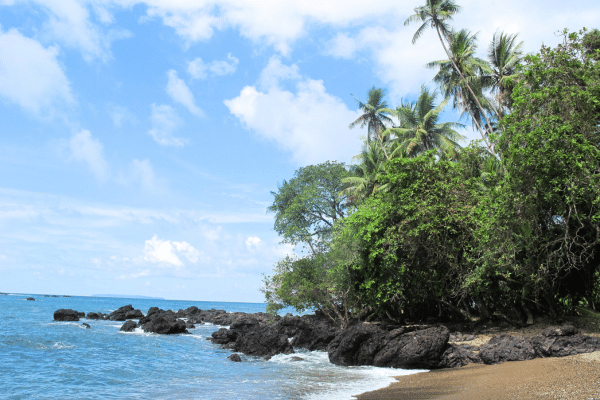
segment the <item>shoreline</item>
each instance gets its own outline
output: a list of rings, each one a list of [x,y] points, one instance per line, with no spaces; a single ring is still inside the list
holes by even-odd
[[[358,400],[449,399],[461,399],[466,398],[495,400],[508,399],[600,399],[600,351],[564,357],[540,358],[524,361],[515,361],[492,365],[471,364],[458,368],[443,369],[409,375],[395,377],[397,381],[384,388],[352,396]]]

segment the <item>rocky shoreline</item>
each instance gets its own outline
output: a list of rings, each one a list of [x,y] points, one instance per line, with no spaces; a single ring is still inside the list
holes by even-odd
[[[212,343],[239,353],[268,359],[277,354],[293,354],[295,348],[326,351],[332,364],[347,366],[365,365],[409,369],[433,369],[462,367],[468,364],[497,364],[509,361],[520,361],[552,357],[561,357],[600,351],[600,337],[581,334],[573,325],[549,326],[538,334],[529,337],[520,335],[499,334],[490,336],[483,343],[477,343],[477,336],[459,331],[456,326],[434,325],[397,325],[383,321],[374,323],[360,322],[342,330],[337,327],[327,318],[320,315],[287,316],[280,317],[262,313],[249,314],[240,312],[229,313],[223,310],[201,310],[194,306],[178,312],[151,307],[146,315],[128,304],[109,314],[93,312],[86,313],[68,309],[59,309],[54,314],[54,321],[76,321],[80,319],[124,321],[121,331],[132,331],[139,327],[145,332],[161,334],[185,334],[197,324],[206,323],[230,327],[217,330],[208,338]]]

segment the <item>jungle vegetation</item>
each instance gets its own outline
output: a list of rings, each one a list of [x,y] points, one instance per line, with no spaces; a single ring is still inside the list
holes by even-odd
[[[518,37],[498,31],[490,40],[486,59],[477,58],[478,35],[449,25],[460,8],[453,0],[427,0],[404,24],[418,23],[413,43],[428,29],[434,29],[448,58],[425,65],[436,70],[434,90],[423,85],[416,102],[404,101],[395,108],[388,107],[385,89],[371,87],[364,102],[357,100],[363,115],[349,125],[368,128],[362,149],[354,165],[332,162],[300,168],[293,178],[280,184],[269,211],[275,213],[275,229],[288,243],[305,245],[304,256],[287,257],[276,263],[272,276],[265,276],[263,289],[270,313],[290,305],[300,311],[316,308],[345,327],[353,318],[387,318],[398,321],[439,320],[487,320],[498,317],[516,324],[531,324],[535,315],[565,316],[580,307],[596,310],[600,304],[600,31],[562,32],[563,42],[554,48],[544,46],[535,54],[524,55]],[[460,122],[439,122],[441,112],[450,105],[481,135],[481,140],[461,148]]]

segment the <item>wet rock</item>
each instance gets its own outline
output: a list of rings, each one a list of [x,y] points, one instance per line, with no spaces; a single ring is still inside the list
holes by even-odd
[[[195,329],[195,325],[192,323],[188,321],[185,322],[186,328],[187,329]]]
[[[334,325],[332,321],[325,317],[318,317],[313,315],[301,316],[303,317],[293,316],[286,316],[275,322],[279,332],[292,338],[291,345],[297,348],[303,348],[312,351],[317,350],[326,351],[329,344],[335,337],[338,328]]]
[[[226,328],[221,328],[217,331],[212,333],[210,340],[214,343],[223,345],[235,342],[238,336],[238,332],[230,330]]]
[[[482,361],[479,354],[479,347],[465,344],[448,344],[447,348],[442,355],[438,366],[441,368],[452,368],[461,367],[470,363],[482,364]]]
[[[164,313],[162,314],[154,315],[151,320],[145,323],[142,328],[143,328],[144,332],[149,332],[161,334],[174,334],[189,333],[186,328],[184,321],[170,317],[168,314]]]
[[[237,329],[238,336],[232,347],[234,351],[241,352],[248,355],[263,357],[270,357],[279,354],[290,354],[294,353],[293,348],[289,342],[287,335],[280,334],[274,326],[258,326],[256,325],[249,329],[247,325],[243,331]]]
[[[402,334],[393,338],[387,337],[387,342],[383,348],[378,352],[374,359],[373,365],[380,367],[389,367],[409,369],[429,369],[438,367],[441,357],[444,351],[449,338],[449,330],[445,327],[434,327],[426,329]]]
[[[79,321],[80,315],[81,313],[77,312],[76,310],[68,309],[59,309],[54,312],[54,320],[57,321]]]
[[[239,354],[234,353],[229,356],[228,359],[234,362],[241,362],[242,360]]]
[[[29,297],[25,300],[30,301],[35,301],[35,298],[31,297]]]
[[[91,326],[90,325],[86,323],[82,323],[82,326],[87,329],[91,329]]]
[[[296,356],[293,356],[291,359],[292,362],[303,361],[304,361],[304,358]]]
[[[125,332],[132,332],[137,328],[137,324],[136,322],[132,320],[129,320],[125,322],[120,329],[120,331]]]
[[[108,320],[109,316],[108,315],[103,313],[89,312],[86,316],[87,319],[98,320]]]
[[[531,342],[527,338],[520,336],[512,336],[503,334],[494,337],[487,343],[480,347],[480,359],[486,364],[495,364],[507,361],[517,361],[530,360],[536,358],[536,352]]]
[[[542,332],[542,336],[549,337],[554,337],[571,336],[579,333],[577,329],[573,326],[569,325],[565,325],[561,326],[552,326],[547,328]]]
[[[402,327],[389,332],[375,325],[369,324],[360,324],[339,332],[328,347],[328,354],[331,362],[338,365],[372,365],[383,367],[406,368],[404,369],[437,368],[448,341],[449,333],[447,327],[437,327],[417,330],[406,333]]]
[[[109,319],[113,321],[124,321],[130,319],[140,319],[144,317],[140,310],[133,308],[130,304],[125,306],[121,307],[117,310],[109,314]]]
[[[372,365],[376,353],[384,346],[384,342],[387,332],[376,326],[371,324],[358,324],[345,330],[339,331],[335,337],[330,343],[327,348],[329,359],[333,364],[345,366]]]

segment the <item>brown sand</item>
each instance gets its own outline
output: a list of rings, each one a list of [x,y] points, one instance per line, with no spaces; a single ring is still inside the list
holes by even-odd
[[[437,370],[399,377],[397,381],[386,388],[356,396],[359,400],[376,399],[475,399],[479,400],[506,399],[589,399],[600,400],[600,352],[591,353],[561,358],[549,358],[499,364],[490,366],[471,364],[461,368]]]

